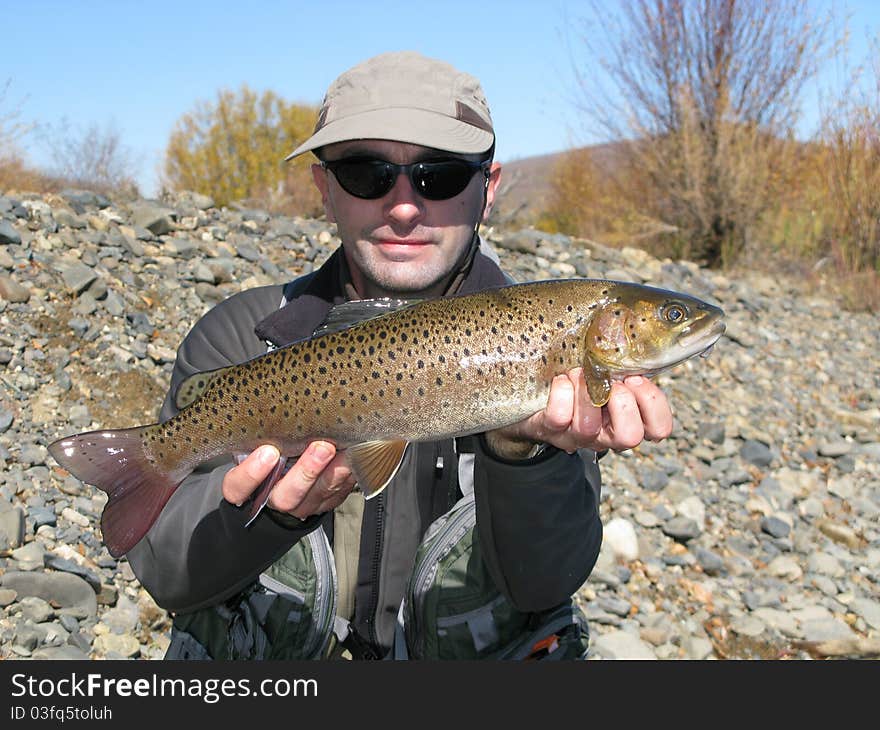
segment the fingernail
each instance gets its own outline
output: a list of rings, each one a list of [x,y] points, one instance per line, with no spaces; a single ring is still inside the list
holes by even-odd
[[[326,444],[322,443],[316,443],[313,447],[313,455],[320,460],[323,461],[329,460],[332,453],[330,448]]]
[[[265,446],[260,449],[259,460],[262,465],[267,465],[274,464],[278,459],[280,455],[279,451],[273,446]]]
[[[645,380],[644,376],[636,375],[632,375],[634,376],[629,376],[626,380],[627,383],[637,386],[642,384]]]

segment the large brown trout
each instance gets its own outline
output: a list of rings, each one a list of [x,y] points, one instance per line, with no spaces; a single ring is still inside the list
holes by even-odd
[[[580,366],[593,404],[606,404],[613,379],[632,374],[651,375],[708,351],[724,331],[723,311],[685,294],[630,283],[570,279],[512,285],[468,295],[405,303],[390,311],[386,300],[345,304],[330,313],[334,320],[310,337],[236,365],[192,377],[181,384],[176,400],[181,410],[167,422],[134,428],[88,432],[61,439],[48,446],[53,457],[76,477],[105,491],[109,497],[101,518],[104,542],[114,557],[125,553],[144,536],[182,480],[199,464],[218,455],[247,453],[262,444],[274,444],[286,459],[298,456],[309,442],[321,438],[344,450],[360,489],[368,497],[378,494],[395,475],[408,444],[488,431],[520,421],[546,407],[552,378]],[[264,505],[277,471],[253,501],[250,518]],[[372,307],[383,313],[347,326],[338,324]]]

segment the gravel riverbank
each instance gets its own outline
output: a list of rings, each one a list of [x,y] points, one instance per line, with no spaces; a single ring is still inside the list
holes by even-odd
[[[634,658],[656,659],[880,657],[880,316],[848,312],[801,281],[754,272],[734,276],[701,269],[692,263],[656,259],[638,249],[619,250],[528,230],[483,232],[518,281],[579,276],[637,281],[698,295],[725,308],[729,329],[708,358],[694,360],[657,377],[672,402],[677,424],[671,439],[604,458],[602,513],[606,534],[599,563],[578,595],[590,619],[593,659]],[[138,583],[125,559],[113,560],[100,541],[97,525],[106,495],[64,473],[47,454],[46,445],[60,436],[89,429],[130,426],[155,421],[178,344],[198,317],[219,300],[244,288],[280,281],[319,265],[339,242],[325,221],[273,216],[258,210],[216,208],[205,196],[184,193],[171,201],[118,203],[86,191],[69,191],[60,195],[0,195],[0,658],[160,659],[168,643],[169,619]]]

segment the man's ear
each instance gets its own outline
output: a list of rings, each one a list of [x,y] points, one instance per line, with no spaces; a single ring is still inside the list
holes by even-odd
[[[497,162],[493,162],[490,169],[486,192],[486,202],[481,221],[486,222],[489,217],[494,204],[498,187],[500,183],[501,173],[501,164]]]
[[[311,169],[313,180],[321,195],[322,203],[328,222],[336,222],[335,215],[329,191],[329,182],[327,170],[317,163],[311,165]]]

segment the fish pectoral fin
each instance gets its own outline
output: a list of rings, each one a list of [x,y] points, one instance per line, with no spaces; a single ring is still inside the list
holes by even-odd
[[[226,367],[197,373],[185,379],[179,384],[175,397],[175,405],[178,410],[182,410],[192,404],[202,396],[210,383],[219,375],[236,366],[228,366]]]
[[[370,441],[348,447],[346,451],[351,469],[361,490],[367,499],[378,495],[394,477],[399,469],[409,442],[402,440],[392,440],[388,441]]]
[[[583,372],[589,395],[593,404],[598,407],[604,406],[609,401],[611,390],[611,379],[609,371],[588,362],[583,369]]]

